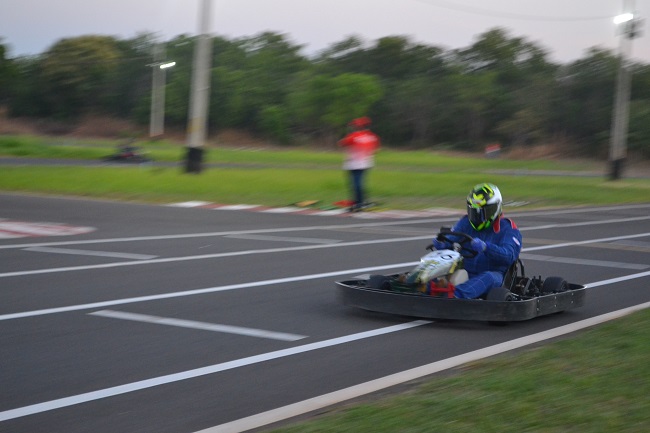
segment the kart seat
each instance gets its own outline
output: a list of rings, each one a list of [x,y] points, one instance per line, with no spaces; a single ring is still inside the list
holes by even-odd
[[[522,261],[518,257],[509,268],[504,277],[502,287],[509,289],[507,290],[512,290],[516,282],[516,277],[520,275],[520,273],[522,277],[524,274],[524,269]]]

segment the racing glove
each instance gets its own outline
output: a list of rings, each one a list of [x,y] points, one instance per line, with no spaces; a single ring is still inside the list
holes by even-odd
[[[484,252],[487,248],[487,244],[482,240],[478,238],[473,238],[471,242],[471,248],[480,253]]]
[[[446,249],[448,248],[445,242],[441,241],[436,238],[434,238],[432,243],[433,247],[437,250],[441,250]]]

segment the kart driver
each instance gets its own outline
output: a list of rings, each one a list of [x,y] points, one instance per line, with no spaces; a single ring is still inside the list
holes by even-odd
[[[462,217],[452,228],[452,232],[460,232],[465,233],[472,237],[471,248],[479,254],[472,258],[465,258],[464,267],[469,276],[469,280],[456,286],[454,293],[455,298],[477,298],[495,287],[500,287],[503,283],[504,277],[509,268],[518,259],[522,245],[522,236],[514,222],[502,216],[502,197],[500,191],[494,184],[484,183],[475,186],[467,197],[467,215]],[[433,239],[433,247],[438,250],[452,248],[449,242]],[[454,240],[453,233],[450,238]]]

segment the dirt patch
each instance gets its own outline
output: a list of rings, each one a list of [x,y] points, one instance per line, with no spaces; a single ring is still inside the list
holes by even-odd
[[[7,113],[7,109],[0,107],[0,134],[11,135],[34,134],[34,121],[32,120],[17,118],[8,118]]]
[[[75,124],[71,131],[68,135],[80,138],[86,137],[103,138],[134,138],[143,136],[146,132],[143,127],[134,125],[126,120],[102,116],[88,116]]]
[[[126,120],[107,116],[89,115],[76,121],[59,121],[21,117],[8,117],[6,109],[0,108],[0,135],[23,135],[71,137],[81,139],[128,139],[145,140],[149,138],[148,126],[135,124]],[[241,148],[269,148],[274,147],[271,143],[246,132],[231,129],[227,129],[214,134],[209,134],[206,145],[211,146],[223,146]],[[187,134],[184,129],[166,127],[164,139],[182,145],[186,142]]]
[[[89,115],[77,121],[59,121],[47,119],[38,119],[19,117],[8,117],[5,109],[0,109],[0,134],[9,135],[64,136],[79,138],[97,138],[114,139],[133,138],[145,136],[146,132],[144,128],[127,121],[113,117]]]
[[[524,160],[547,159],[554,159],[568,156],[564,146],[557,144],[550,144],[548,143],[539,145],[520,147],[510,148],[505,151],[505,156],[510,159]]]

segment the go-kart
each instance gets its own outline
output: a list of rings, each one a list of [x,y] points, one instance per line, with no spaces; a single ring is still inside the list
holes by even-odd
[[[137,163],[137,164],[151,162],[151,159],[142,154],[137,147],[130,145],[125,145],[119,147],[114,154],[104,157],[102,161],[109,162],[114,162]]]
[[[426,248],[432,251],[422,257],[419,264],[411,271],[392,275],[371,275],[357,279],[336,282],[340,300],[346,305],[376,312],[432,319],[487,321],[493,323],[503,323],[528,320],[536,317],[560,312],[582,306],[585,302],[585,286],[569,283],[562,277],[526,277],[523,262],[518,258],[510,267],[501,286],[492,289],[478,299],[459,299],[454,297],[454,288],[469,278],[463,267],[464,259],[478,254],[471,246],[472,237],[465,233],[455,232],[443,227],[436,238],[454,246],[450,249],[435,250],[431,244]]]

